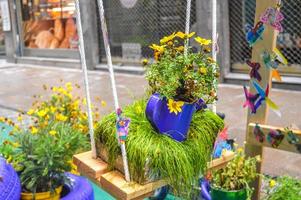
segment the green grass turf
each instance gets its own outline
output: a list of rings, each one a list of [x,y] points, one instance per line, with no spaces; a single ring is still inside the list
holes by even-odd
[[[136,181],[140,183],[145,180],[146,164],[147,160],[148,176],[154,178],[167,178],[176,195],[187,199],[191,199],[195,195],[190,192],[193,185],[197,185],[197,181],[199,177],[204,171],[211,156],[213,145],[217,134],[224,126],[223,120],[209,110],[201,111],[194,114],[188,135],[188,139],[183,142],[177,142],[170,138],[162,134],[158,134],[148,121],[145,115],[146,100],[142,99],[124,108],[124,116],[131,119],[128,137],[126,143],[127,154],[128,158],[131,177]],[[103,117],[95,131],[96,144],[104,144],[109,153],[109,163],[112,168],[116,157],[121,154],[119,146],[116,137],[116,117],[115,112]]]

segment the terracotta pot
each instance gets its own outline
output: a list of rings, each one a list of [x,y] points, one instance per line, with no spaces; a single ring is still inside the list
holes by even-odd
[[[51,194],[50,192],[36,193],[35,196],[33,195],[35,194],[31,193],[21,193],[21,200],[30,200],[34,199],[34,198],[35,197],[35,199],[35,200],[58,200],[60,199],[60,195],[62,191],[62,187],[60,187],[55,190],[55,193]]]

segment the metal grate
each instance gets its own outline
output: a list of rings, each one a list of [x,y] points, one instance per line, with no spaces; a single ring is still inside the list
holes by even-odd
[[[281,10],[285,17],[284,21],[282,23],[284,30],[283,32],[279,34],[277,42],[278,47],[286,57],[288,59],[289,63],[288,67],[282,67],[280,72],[287,73],[301,73],[301,14],[300,10],[301,0],[283,0],[282,2],[283,6],[282,6]],[[248,23],[252,25],[254,24],[255,7],[256,1],[254,0],[230,0],[229,3],[229,15],[230,35],[231,63],[232,69],[248,69],[244,67],[240,67],[245,61],[251,57],[251,48],[247,44],[245,37],[245,24]]]
[[[104,4],[109,32],[112,56],[122,58],[122,48],[128,48],[132,43],[134,48],[141,47],[141,57],[145,57],[148,58],[153,56],[153,52],[147,47],[152,43],[158,43],[160,38],[173,32],[181,31],[185,32],[186,1],[180,0],[172,0],[174,1],[166,0],[111,0],[107,1],[104,1]],[[191,25],[193,25],[196,21],[196,0],[192,0]],[[104,58],[105,52],[100,46],[100,53],[102,58]],[[128,4],[129,8],[126,7]]]

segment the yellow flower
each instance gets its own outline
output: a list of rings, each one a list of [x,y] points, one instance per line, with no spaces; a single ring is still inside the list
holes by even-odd
[[[58,88],[57,87],[53,87],[52,90],[53,92],[57,92],[58,90]]]
[[[195,40],[197,42],[201,45],[208,45],[212,43],[212,41],[210,40],[199,37],[196,37]]]
[[[50,112],[53,113],[56,111],[56,108],[53,106],[50,107]]]
[[[42,118],[43,117],[48,113],[48,109],[43,109],[45,110],[39,110],[37,113],[38,116]]]
[[[276,181],[272,179],[273,180],[270,180],[269,184],[270,188],[272,188],[276,185]]]
[[[182,101],[175,101],[171,99],[169,99],[168,102],[168,108],[171,114],[172,113],[174,112],[177,116],[178,112],[182,112],[182,107],[184,104],[184,102]]]
[[[206,75],[207,73],[207,68],[203,67],[201,67],[200,69],[199,67],[199,71],[202,75]]]
[[[165,48],[165,45],[160,46],[155,44],[153,44],[149,47],[152,49],[160,53],[160,54],[164,52]]]
[[[242,153],[243,152],[243,148],[238,148],[237,151],[238,153]]]
[[[148,64],[149,60],[148,59],[144,59],[143,58],[142,63],[144,66]]]
[[[104,107],[106,107],[107,103],[105,101],[101,101],[101,105]]]
[[[21,122],[22,120],[22,115],[20,113],[17,118],[17,121]]]
[[[49,133],[50,135],[54,136],[58,133],[54,130],[51,130]]]
[[[67,82],[65,85],[65,86],[67,89],[67,91],[71,92],[73,90],[72,83],[71,82]]]
[[[87,101],[85,97],[82,101],[83,104],[86,105],[87,105]]]
[[[38,131],[39,130],[35,127],[31,127],[31,132],[32,134],[36,134]]]
[[[191,34],[186,34],[182,32],[177,32],[175,36],[176,36],[182,39],[190,38],[195,35],[195,32],[189,33]]]
[[[35,111],[32,109],[31,109],[26,113],[29,115],[33,115]]]
[[[16,148],[20,147],[20,144],[16,142],[12,143],[12,145],[15,149]]]
[[[171,35],[163,37],[160,41],[161,44],[165,44],[174,39],[176,35],[174,34],[176,33],[172,33]]]
[[[71,169],[70,173],[72,174],[79,175],[78,170],[77,172],[77,167],[73,162],[71,159],[70,161],[67,162],[70,164]]]
[[[56,120],[64,122],[68,119],[67,117],[61,114],[56,114],[55,119],[56,117]]]
[[[178,46],[180,47],[176,47],[175,50],[180,52],[184,51],[184,46]]]
[[[6,161],[8,162],[6,163],[11,163],[11,162],[13,158],[10,154],[9,156]]]

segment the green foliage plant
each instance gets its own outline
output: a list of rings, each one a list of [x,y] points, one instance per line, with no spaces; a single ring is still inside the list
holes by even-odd
[[[232,160],[223,168],[216,171],[214,171],[212,176],[213,178],[212,183],[213,181],[213,187],[225,191],[237,191],[245,189],[248,193],[248,198],[252,197],[251,196],[252,190],[249,186],[250,182],[254,181],[255,179],[258,175],[256,171],[256,165],[259,160],[260,162],[260,157],[251,157],[247,158],[244,153],[242,149],[238,149],[235,156],[233,160]]]
[[[269,186],[266,197],[265,196],[264,200],[300,200],[301,198],[301,180],[299,179],[288,176],[281,176],[274,180],[273,179],[269,181]]]
[[[65,173],[74,170],[74,166],[72,162],[72,156],[81,149],[86,147],[88,144],[85,135],[81,132],[76,130],[66,123],[49,123],[46,127],[38,129],[38,131],[34,134],[28,130],[21,129],[13,133],[11,141],[7,141],[3,145],[10,149],[9,154],[5,157],[11,157],[11,161],[19,172],[23,191],[33,193],[50,191],[54,192],[56,188],[63,185],[67,181]]]
[[[144,183],[146,173],[148,179],[165,178],[168,180],[175,194],[185,199],[192,199],[193,193],[193,186],[197,186],[197,181],[200,175],[204,172],[210,157],[217,132],[224,127],[223,120],[209,110],[200,111],[195,113],[193,117],[187,140],[181,143],[175,141],[167,136],[157,133],[145,116],[146,99],[142,99],[137,101],[123,109],[123,114],[131,119],[129,134],[126,143],[127,153],[131,177],[140,183]],[[96,144],[103,144],[109,153],[109,165],[113,167],[117,156],[121,154],[116,137],[115,123],[116,119],[115,113],[104,116],[98,125],[95,131]]]
[[[194,33],[189,34],[187,35],[181,32],[177,32],[160,40],[160,45],[153,44],[151,47],[154,51],[155,62],[149,65],[145,60],[144,63],[147,67],[146,77],[149,83],[151,93],[158,93],[164,98],[191,103],[198,101],[201,97],[206,103],[210,103],[216,99],[215,82],[219,75],[219,73],[213,68],[217,68],[217,64],[210,56],[210,48],[211,40],[207,40],[199,37],[194,37]],[[197,51],[190,46],[188,47],[187,56],[184,55],[184,44],[188,38],[193,39],[200,45],[199,51]]]

